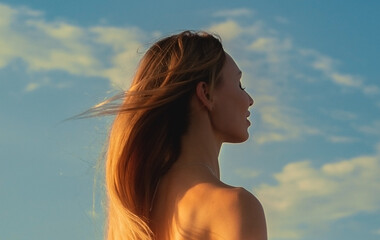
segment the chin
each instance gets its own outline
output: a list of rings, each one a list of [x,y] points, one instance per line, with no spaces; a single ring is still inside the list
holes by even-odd
[[[248,140],[249,139],[249,135],[248,131],[247,131],[242,139],[241,143],[242,142],[244,142]]]
[[[242,143],[248,140],[249,136],[248,132],[246,132],[246,133],[239,136],[235,136],[231,138],[227,141],[225,142],[234,143]]]
[[[241,143],[247,141],[249,137],[248,133],[247,136],[240,141]]]

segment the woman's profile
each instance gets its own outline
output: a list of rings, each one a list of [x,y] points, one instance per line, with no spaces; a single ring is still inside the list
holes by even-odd
[[[244,189],[227,185],[220,180],[218,157],[223,142],[238,143],[248,140],[249,114],[249,107],[253,105],[253,100],[241,85],[240,80],[242,73],[230,55],[225,52],[218,37],[205,32],[186,31],[162,39],[152,45],[141,59],[130,89],[121,95],[94,107],[84,115],[116,114],[109,135],[105,172],[107,193],[107,217],[106,234],[108,240],[121,239],[154,239],[158,240],[189,239],[263,240],[267,238],[265,218],[261,204],[253,195]],[[120,105],[111,104],[115,100],[121,100]]]

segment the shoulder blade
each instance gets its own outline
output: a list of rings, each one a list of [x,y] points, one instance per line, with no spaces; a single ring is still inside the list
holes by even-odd
[[[216,217],[212,228],[224,239],[235,240],[266,240],[267,238],[266,222],[263,208],[260,202],[253,194],[242,188],[234,188],[236,189],[225,190],[225,192],[221,192],[218,197],[220,198],[220,208],[218,213],[215,213]]]

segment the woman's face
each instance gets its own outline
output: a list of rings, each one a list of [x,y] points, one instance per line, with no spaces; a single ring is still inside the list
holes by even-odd
[[[240,81],[241,79],[242,73],[230,55],[226,54],[226,61],[221,71],[222,80],[213,92],[213,107],[210,113],[211,115],[211,119],[214,130],[218,138],[223,142],[232,142],[234,143],[246,141],[249,135],[248,130],[250,123],[248,120],[249,113],[248,108],[253,104],[253,100],[247,92],[243,89]]]

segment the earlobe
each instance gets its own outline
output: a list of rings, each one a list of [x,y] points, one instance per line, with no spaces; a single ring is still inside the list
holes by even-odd
[[[210,96],[209,89],[210,91],[208,84],[205,82],[199,82],[196,87],[196,95],[202,105],[204,105],[208,111],[210,111],[212,110],[213,104],[212,100]]]

